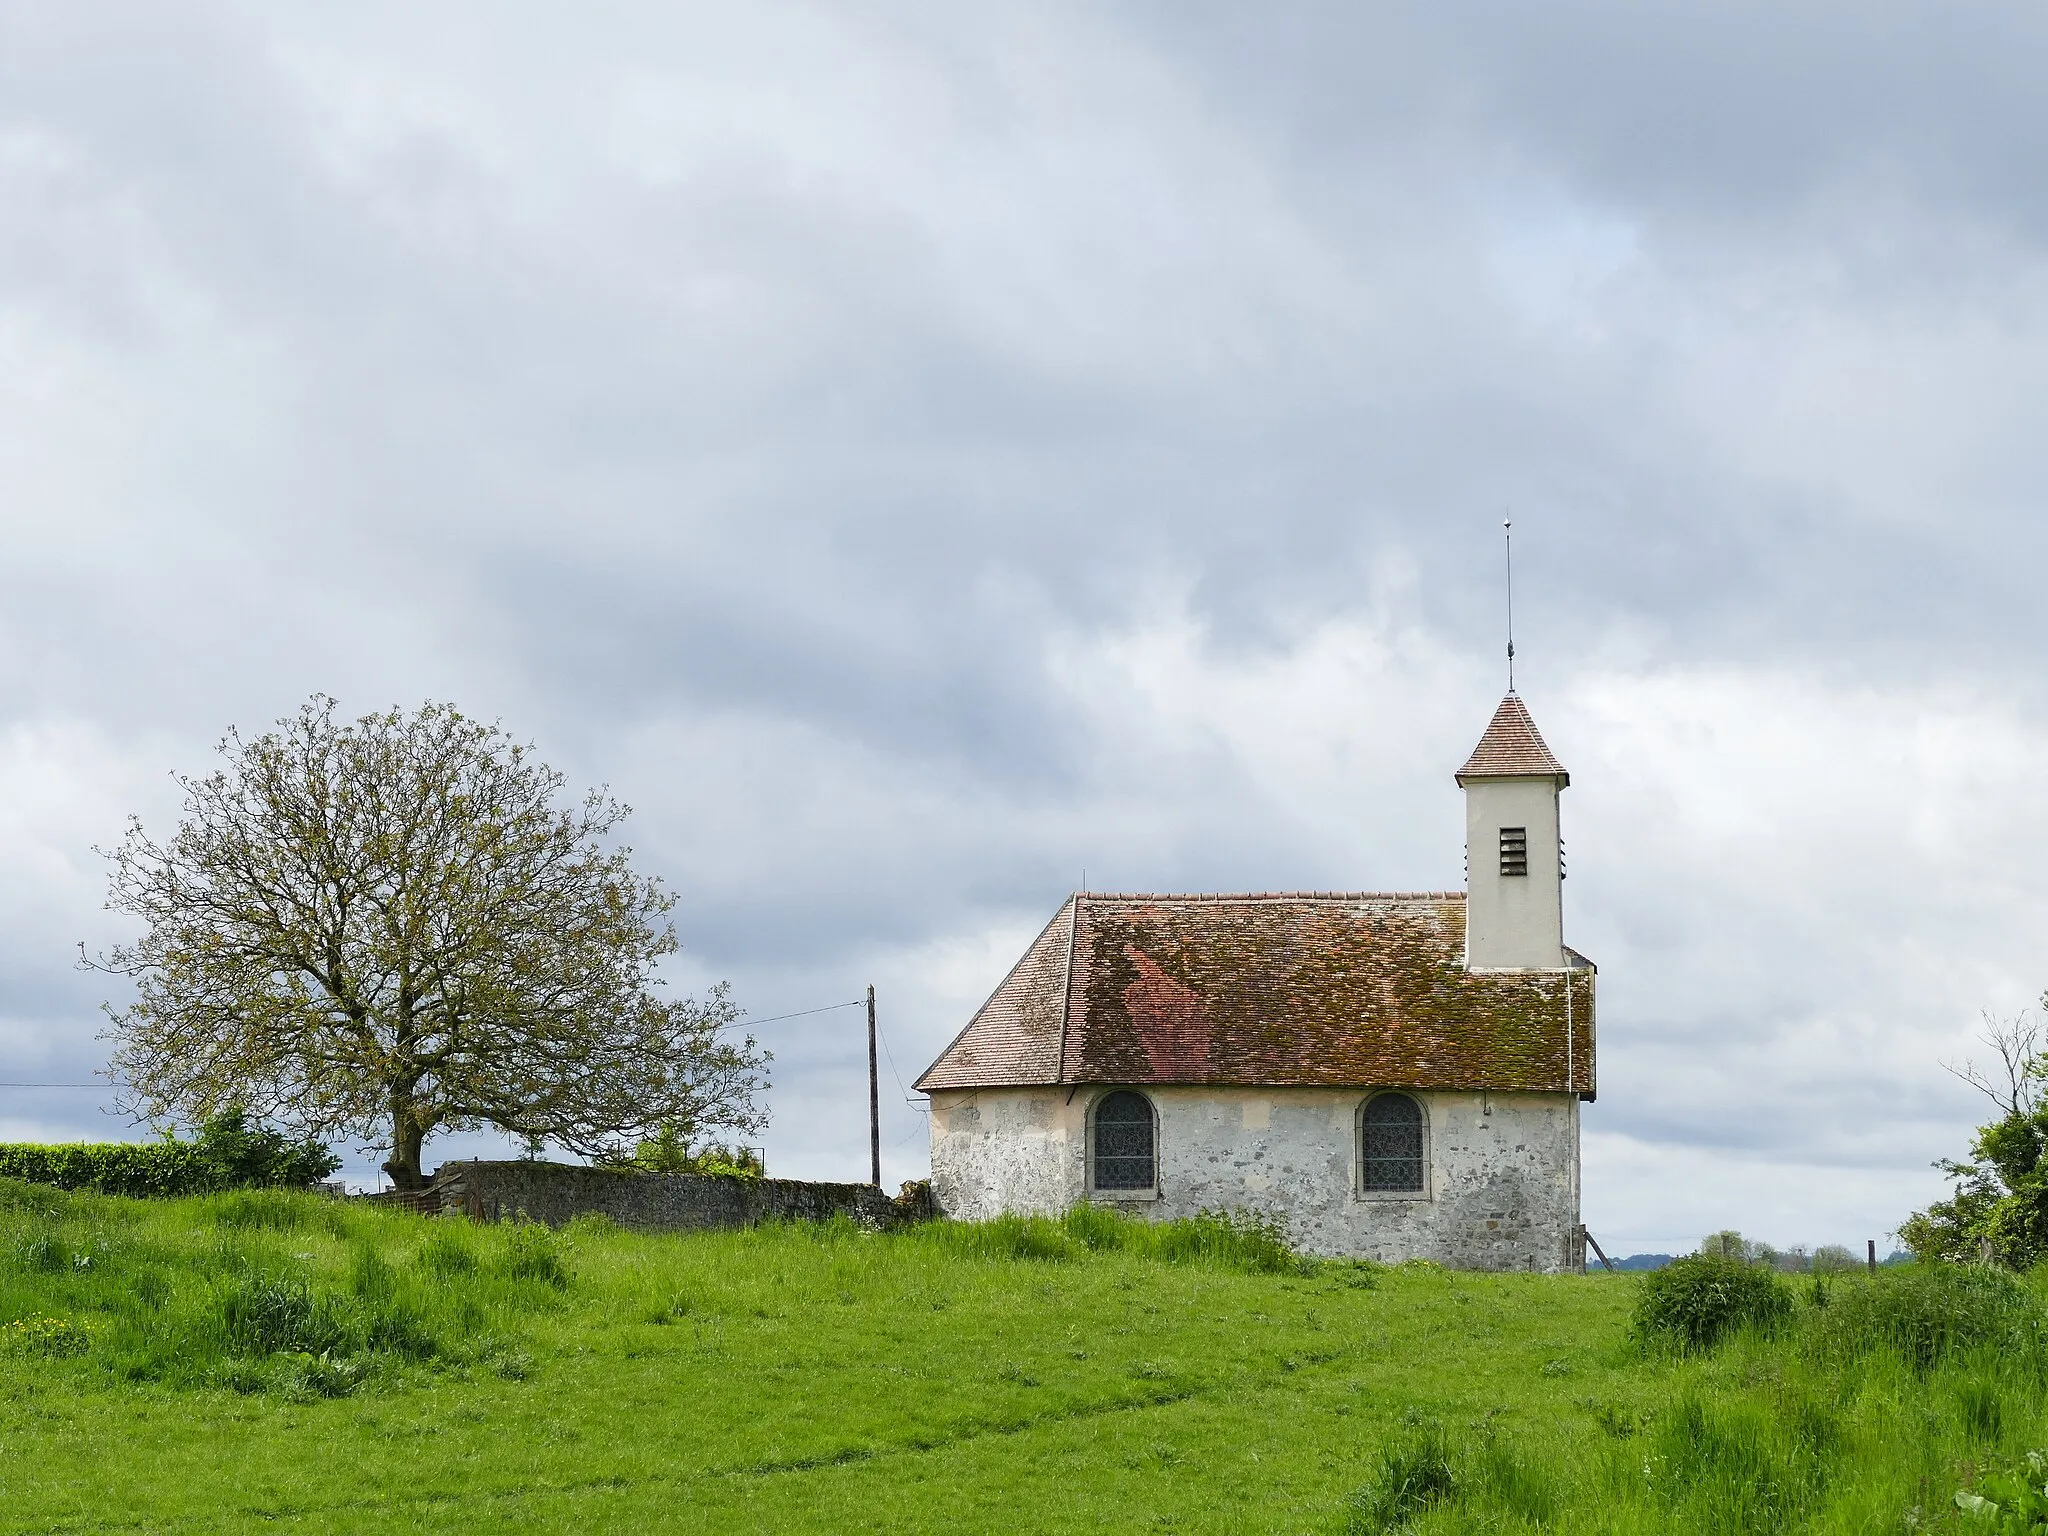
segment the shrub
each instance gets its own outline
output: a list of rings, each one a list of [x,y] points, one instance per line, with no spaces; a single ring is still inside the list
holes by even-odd
[[[327,1176],[340,1161],[325,1145],[311,1141],[293,1141],[274,1129],[250,1126],[243,1112],[233,1111],[207,1121],[191,1142],[168,1137],[153,1143],[0,1144],[0,1179],[137,1197],[167,1197],[252,1187],[303,1187]]]
[[[1848,1248],[1838,1245],[1823,1245],[1812,1254],[1811,1271],[1816,1274],[1835,1274],[1851,1272],[1861,1267],[1861,1263]]]
[[[765,1171],[759,1155],[752,1148],[712,1144],[693,1153],[686,1171],[698,1174],[756,1179],[763,1176]]]
[[[692,1151],[687,1134],[673,1123],[660,1126],[654,1137],[640,1140],[632,1153],[615,1152],[598,1158],[600,1165],[620,1170],[668,1174],[694,1174],[760,1178],[765,1171],[758,1153],[751,1148],[711,1143]]]
[[[1680,1257],[1662,1269],[1647,1273],[1640,1283],[1631,1330],[1640,1343],[1668,1342],[1689,1350],[1706,1350],[1737,1329],[1749,1326],[1765,1332],[1776,1328],[1792,1311],[1791,1296],[1770,1270],[1733,1258],[1710,1253]]]
[[[250,1126],[243,1111],[234,1110],[211,1118],[203,1124],[193,1145],[201,1161],[213,1172],[216,1182],[213,1187],[222,1189],[248,1187],[303,1188],[329,1176],[341,1163],[328,1146],[309,1139],[294,1141],[272,1127]]]

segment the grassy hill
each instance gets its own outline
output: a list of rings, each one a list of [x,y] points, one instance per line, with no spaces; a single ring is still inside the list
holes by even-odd
[[[2043,1365],[2038,1349],[1935,1348],[1924,1367],[1881,1343],[1819,1349],[1811,1299],[1776,1341],[1743,1337],[1699,1358],[1639,1353],[1626,1337],[1637,1278],[1494,1276],[1295,1262],[1260,1233],[1217,1223],[1151,1229],[1105,1215],[869,1234],[847,1225],[667,1237],[432,1221],[314,1197],[255,1193],[143,1204],[0,1182],[0,1531],[751,1531],[1356,1530],[1617,1532],[1980,1529],[1953,1507],[1955,1490],[2042,1441]]]

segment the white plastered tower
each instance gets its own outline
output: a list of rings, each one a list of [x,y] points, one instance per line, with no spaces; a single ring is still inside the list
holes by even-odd
[[[1566,965],[1562,926],[1563,863],[1558,799],[1570,776],[1549,752],[1520,697],[1511,690],[1500,704],[1486,732],[1456,778],[1466,797],[1467,844],[1467,968],[1471,970],[1558,970]]]

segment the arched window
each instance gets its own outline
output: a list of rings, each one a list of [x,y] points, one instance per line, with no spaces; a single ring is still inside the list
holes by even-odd
[[[1361,1117],[1361,1188],[1368,1193],[1422,1193],[1425,1189],[1425,1121],[1422,1107],[1415,1099],[1404,1093],[1381,1093],[1367,1101]]]
[[[1156,1185],[1156,1126],[1152,1104],[1137,1092],[1118,1090],[1103,1097],[1094,1108],[1091,1181],[1097,1191],[1150,1191]]]

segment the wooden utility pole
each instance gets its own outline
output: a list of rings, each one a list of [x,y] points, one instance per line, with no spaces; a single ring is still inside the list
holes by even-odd
[[[874,985],[868,984],[866,995],[870,1125],[871,1135],[871,1182],[878,1190],[882,1185],[879,1116],[876,1003]]]

